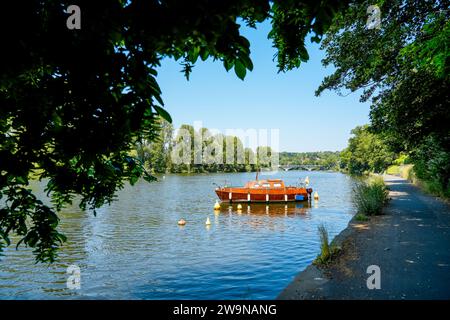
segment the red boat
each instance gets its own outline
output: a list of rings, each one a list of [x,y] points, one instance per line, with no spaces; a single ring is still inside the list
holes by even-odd
[[[303,201],[311,199],[311,194],[313,190],[311,188],[292,186],[285,186],[284,182],[280,179],[276,179],[258,180],[258,175],[255,181],[249,181],[242,187],[218,187],[215,191],[221,201],[234,202],[282,202]]]

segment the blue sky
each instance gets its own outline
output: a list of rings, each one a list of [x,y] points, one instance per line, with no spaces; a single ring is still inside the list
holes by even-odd
[[[213,62],[211,59],[204,62],[199,59],[194,68],[189,81],[185,79],[179,63],[166,58],[159,69],[158,81],[161,88],[166,110],[171,114],[175,128],[183,124],[194,125],[194,121],[201,121],[204,127],[219,129],[225,133],[225,129],[279,129],[279,151],[305,152],[310,151],[341,150],[346,147],[351,129],[358,125],[368,123],[369,104],[359,102],[359,93],[354,93],[342,98],[332,91],[326,91],[319,97],[315,97],[314,93],[324,76],[332,72],[331,68],[326,69],[320,64],[324,54],[317,44],[311,44],[308,38],[307,44],[310,60],[298,69],[283,73],[277,73],[276,63],[273,59],[275,50],[267,36],[271,26],[267,21],[254,29],[242,27],[242,34],[251,42],[251,56],[254,66],[253,72],[248,72],[244,82],[235,75],[233,68],[227,73],[220,61]]]

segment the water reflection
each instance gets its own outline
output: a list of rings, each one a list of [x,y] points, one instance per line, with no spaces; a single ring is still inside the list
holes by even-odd
[[[197,175],[169,175],[155,183],[138,182],[134,187],[127,186],[118,195],[118,201],[99,209],[96,217],[90,212],[83,212],[75,205],[61,212],[60,231],[67,236],[68,241],[61,250],[58,262],[52,265],[35,264],[31,249],[21,247],[17,252],[13,246],[8,248],[0,263],[0,299],[7,299],[100,299],[270,299],[275,297],[301,269],[307,266],[316,256],[320,248],[317,226],[323,223],[327,226],[331,238],[344,228],[351,217],[352,210],[350,200],[351,178],[339,173],[289,171],[278,174],[288,184],[294,184],[301,177],[309,175],[313,189],[320,191],[320,202],[253,204],[242,203],[239,211],[236,203],[222,205],[220,210],[214,211],[213,207],[216,200],[213,184],[227,180],[238,186],[255,177],[253,173]],[[73,263],[81,268],[81,290],[66,289],[66,268]],[[176,224],[181,218],[186,220],[186,226]],[[205,225],[208,216],[211,224]]]
[[[311,207],[311,202],[305,201],[303,202],[273,203],[221,203],[221,208],[218,210],[214,210],[215,213],[227,213],[244,214],[242,213],[258,215],[264,214],[269,215],[306,215]]]

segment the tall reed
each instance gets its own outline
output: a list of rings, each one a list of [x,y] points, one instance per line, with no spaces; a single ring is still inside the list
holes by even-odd
[[[330,248],[327,230],[323,224],[319,225],[318,230],[320,237],[321,248],[321,252],[319,256],[321,261],[328,261],[330,257]]]

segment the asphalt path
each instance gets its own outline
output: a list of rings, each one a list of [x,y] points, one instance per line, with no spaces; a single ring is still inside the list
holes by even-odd
[[[443,299],[450,299],[450,206],[446,202],[426,194],[406,180],[395,176],[383,176],[390,190],[389,195],[391,199],[384,210],[384,215],[371,218],[369,222],[359,222],[354,219],[350,222],[348,228],[337,237],[336,241],[342,248],[342,253],[328,268],[318,268],[312,265],[298,275],[286,289],[280,294],[279,299]],[[368,289],[367,280],[374,272],[367,273],[367,268],[374,265],[379,267],[379,280],[380,288]],[[373,277],[369,283],[375,284]]]

